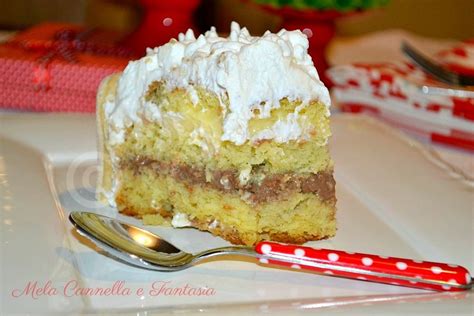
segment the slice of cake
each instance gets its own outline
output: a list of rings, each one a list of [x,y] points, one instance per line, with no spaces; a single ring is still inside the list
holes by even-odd
[[[98,198],[117,207],[121,213],[140,218],[148,225],[188,226],[211,232],[235,244],[252,245],[261,240],[301,243],[333,236],[336,230],[335,213],[335,183],[333,177],[333,165],[328,152],[330,98],[328,91],[321,81],[308,53],[308,40],[302,32],[283,30],[276,34],[268,32],[261,37],[252,37],[246,29],[232,22],[229,38],[219,37],[214,28],[196,38],[191,30],[162,46],[148,51],[146,57],[130,63],[123,73],[106,78],[99,89],[97,111],[101,159]]]

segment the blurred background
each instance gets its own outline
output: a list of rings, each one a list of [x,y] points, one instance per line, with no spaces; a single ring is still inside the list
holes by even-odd
[[[402,28],[424,36],[463,39],[474,37],[474,0],[391,0],[385,7],[357,15],[342,18],[337,20],[337,35],[359,35],[374,31],[392,28]],[[77,23],[95,27],[99,26],[126,32],[134,30],[139,23],[143,14],[143,7],[135,0],[0,0],[0,29],[7,30],[16,30],[25,28],[44,21],[55,21]],[[195,12],[195,24],[201,30],[205,30],[211,25],[215,25],[219,31],[227,32],[230,21],[235,20],[248,27],[252,34],[258,35],[269,29],[274,31],[279,27],[281,18],[277,15],[259,9],[249,1],[233,0],[202,0]]]

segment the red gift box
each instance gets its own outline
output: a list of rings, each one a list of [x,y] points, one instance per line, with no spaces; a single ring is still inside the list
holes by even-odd
[[[135,58],[127,50],[117,44],[121,40],[121,35],[115,32],[93,29],[88,29],[70,24],[44,23],[20,33],[7,42],[0,45],[0,107],[21,110],[46,111],[94,112],[95,108],[97,88],[104,77],[123,70],[130,59]]]

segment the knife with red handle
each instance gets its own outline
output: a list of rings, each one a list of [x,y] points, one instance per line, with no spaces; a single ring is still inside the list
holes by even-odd
[[[260,262],[266,264],[273,264],[297,269],[308,270],[328,275],[361,280],[438,291],[461,291],[470,289],[472,285],[472,279],[467,269],[461,266],[451,264],[413,260],[404,258],[390,257],[328,249],[322,249],[264,241],[256,244],[255,251],[259,254]]]

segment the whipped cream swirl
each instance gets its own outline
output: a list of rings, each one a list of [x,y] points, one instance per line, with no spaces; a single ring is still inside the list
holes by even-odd
[[[117,144],[123,141],[123,129],[140,120],[146,108],[144,96],[151,81],[163,80],[169,88],[182,88],[187,90],[193,103],[200,102],[194,87],[199,86],[216,94],[220,100],[224,116],[222,141],[231,141],[239,146],[249,140],[248,121],[257,115],[261,118],[269,117],[271,110],[280,107],[280,99],[301,100],[305,105],[311,100],[319,100],[329,108],[330,104],[329,92],[320,80],[311,58],[307,52],[309,43],[303,32],[282,30],[275,34],[268,31],[261,37],[252,37],[246,28],[241,28],[237,23],[232,22],[230,35],[226,38],[218,36],[214,27],[204,34],[196,38],[191,30],[179,35],[178,40],[173,39],[163,46],[147,50],[147,55],[139,60],[130,62],[124,71],[120,79],[114,106],[107,111],[111,125],[110,141]],[[280,143],[299,137],[294,132],[288,133],[281,129],[276,129],[271,135]]]

